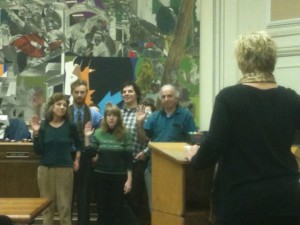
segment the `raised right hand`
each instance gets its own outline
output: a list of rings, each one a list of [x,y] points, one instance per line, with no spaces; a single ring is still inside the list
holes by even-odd
[[[94,130],[94,128],[92,126],[92,122],[90,121],[86,123],[85,126],[84,133],[85,137],[89,137],[93,134]]]
[[[31,127],[33,131],[33,133],[38,133],[38,132],[40,128],[40,118],[36,115],[34,115],[31,120]]]

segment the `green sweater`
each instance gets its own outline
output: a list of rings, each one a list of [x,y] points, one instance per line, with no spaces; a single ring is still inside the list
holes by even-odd
[[[124,138],[120,141],[118,141],[113,133],[107,132],[103,132],[100,127],[94,133],[91,139],[91,143],[86,149],[87,154],[91,156],[98,154],[98,159],[95,166],[95,172],[109,174],[126,174],[128,170],[132,170],[133,154],[132,138],[130,132],[126,131]]]

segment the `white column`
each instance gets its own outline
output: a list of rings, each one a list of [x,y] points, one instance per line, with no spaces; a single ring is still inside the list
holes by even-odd
[[[222,88],[236,84],[241,75],[236,62],[234,54],[234,43],[240,33],[255,31],[265,29],[267,24],[267,1],[255,0],[213,0],[209,1],[205,0],[200,0],[200,86],[200,130],[208,130],[215,97]]]

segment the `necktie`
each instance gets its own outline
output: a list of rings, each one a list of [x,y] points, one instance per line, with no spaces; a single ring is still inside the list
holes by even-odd
[[[81,137],[83,133],[83,126],[82,115],[81,111],[77,111],[77,122],[76,122],[79,134],[80,134]]]

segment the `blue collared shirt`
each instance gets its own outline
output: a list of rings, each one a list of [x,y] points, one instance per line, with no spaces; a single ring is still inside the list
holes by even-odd
[[[151,114],[144,124],[144,128],[148,137],[155,142],[185,142],[189,140],[188,133],[198,131],[194,121],[192,114],[186,109],[181,107],[177,107],[176,111],[172,115],[168,117],[164,111],[164,110],[157,111]]]
[[[100,112],[99,112],[94,109],[90,108],[91,113],[92,127],[95,128],[95,129],[100,127],[101,119],[102,121],[103,117]]]

